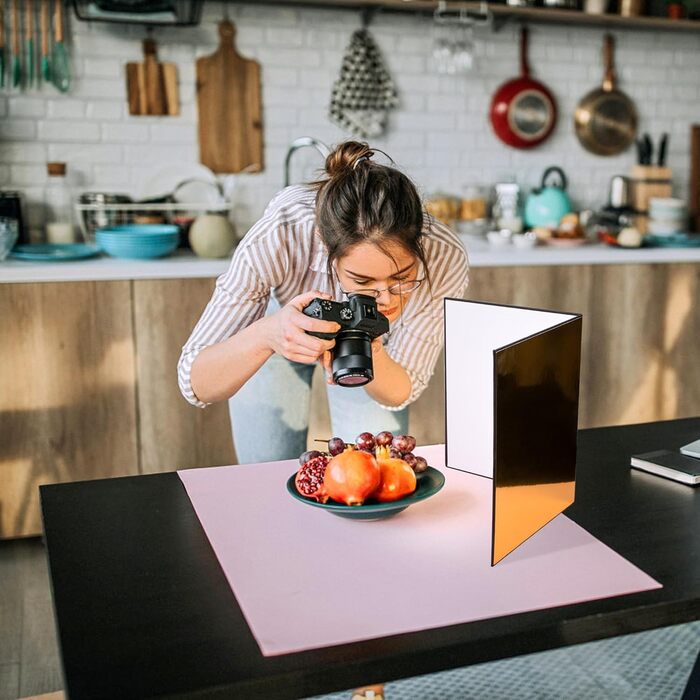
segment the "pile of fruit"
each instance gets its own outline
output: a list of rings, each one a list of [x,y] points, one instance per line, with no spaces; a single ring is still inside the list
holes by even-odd
[[[409,495],[415,491],[417,483],[416,475],[428,469],[427,461],[422,457],[412,454],[417,442],[414,437],[405,435],[393,436],[389,431],[383,431],[375,435],[369,432],[362,432],[356,439],[355,443],[346,443],[336,436],[328,440],[328,452],[313,450],[302,453],[299,459],[301,465],[295,478],[296,489],[302,496],[325,504],[329,499],[345,505],[357,506],[369,501],[382,503],[394,501]]]

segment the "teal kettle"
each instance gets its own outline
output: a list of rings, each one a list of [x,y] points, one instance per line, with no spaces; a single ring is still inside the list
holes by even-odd
[[[530,228],[540,227],[557,228],[562,217],[572,211],[572,204],[566,191],[567,179],[562,169],[554,165],[546,169],[542,177],[541,186],[530,193],[526,200],[524,215],[525,225]],[[548,178],[553,174],[559,175],[560,184],[547,184]]]

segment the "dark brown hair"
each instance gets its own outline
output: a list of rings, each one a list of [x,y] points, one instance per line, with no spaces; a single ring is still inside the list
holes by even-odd
[[[366,143],[347,141],[339,145],[326,157],[325,168],[328,177],[313,184],[317,188],[316,205],[316,224],[321,237],[328,250],[328,272],[332,274],[332,263],[340,258],[354,245],[364,242],[372,243],[390,256],[385,244],[397,242],[422,263],[430,285],[429,272],[422,243],[424,216],[420,197],[412,181],[398,169],[372,161],[375,151]]]

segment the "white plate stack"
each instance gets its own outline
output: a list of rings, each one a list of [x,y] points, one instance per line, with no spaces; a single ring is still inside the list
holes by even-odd
[[[683,200],[674,198],[651,198],[649,201],[649,213],[648,232],[653,235],[660,236],[669,236],[686,231],[688,214],[685,202]]]

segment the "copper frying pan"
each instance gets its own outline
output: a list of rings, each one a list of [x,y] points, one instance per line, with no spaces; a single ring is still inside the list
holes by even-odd
[[[607,156],[619,154],[628,148],[635,140],[638,118],[634,103],[625,93],[616,88],[616,80],[613,55],[614,49],[614,39],[609,33],[604,39],[603,56],[605,69],[602,87],[595,89],[583,97],[576,108],[574,118],[576,135],[585,149],[598,155]]]

